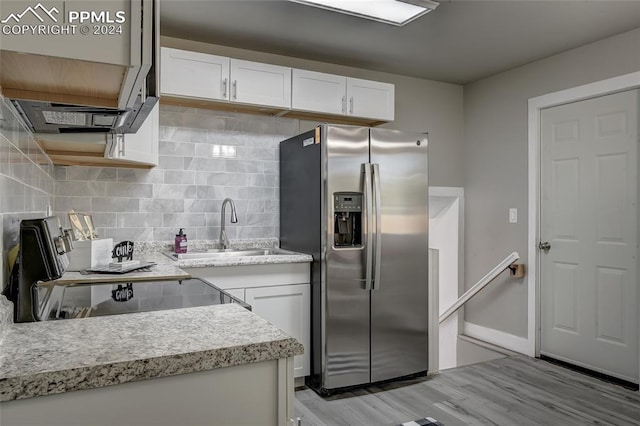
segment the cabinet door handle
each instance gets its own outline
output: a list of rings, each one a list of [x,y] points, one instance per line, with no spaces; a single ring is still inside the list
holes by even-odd
[[[119,158],[123,158],[125,155],[125,147],[124,134],[118,133],[113,133],[106,136],[107,146],[105,150],[105,158],[111,158],[109,159]]]
[[[352,114],[353,114],[354,99],[351,95],[349,103],[350,101],[349,113]]]
[[[123,134],[119,134],[117,135],[119,147],[118,153],[120,158],[124,158],[126,154],[125,151],[125,135]]]
[[[105,159],[106,158],[113,159],[115,154],[116,154],[117,145],[117,141],[115,135],[116,134],[107,134],[106,137],[106,146],[104,154]]]
[[[341,100],[341,112],[344,113],[346,112],[346,96],[343,96]]]
[[[232,93],[233,99],[237,99],[237,80],[234,80],[232,84]]]
[[[228,79],[226,77],[223,81],[222,86],[223,90],[222,97],[225,98],[227,97],[227,83]]]

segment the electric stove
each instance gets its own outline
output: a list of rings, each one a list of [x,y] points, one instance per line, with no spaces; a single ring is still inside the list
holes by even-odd
[[[38,286],[39,298],[42,302],[40,310],[40,320],[68,319],[174,309],[202,306],[235,303],[251,310],[249,305],[204,280],[196,278],[179,280],[163,280],[145,281],[72,284],[62,284],[42,283]]]

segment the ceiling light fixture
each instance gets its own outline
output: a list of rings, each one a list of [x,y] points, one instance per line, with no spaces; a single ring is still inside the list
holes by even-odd
[[[377,21],[398,26],[402,26],[435,9],[439,3],[431,0],[289,0],[294,2],[317,7],[337,12]]]

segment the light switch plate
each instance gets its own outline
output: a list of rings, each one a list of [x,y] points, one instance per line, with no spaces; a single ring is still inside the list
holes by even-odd
[[[518,215],[517,208],[510,208],[509,211],[509,223],[517,223],[518,221]]]

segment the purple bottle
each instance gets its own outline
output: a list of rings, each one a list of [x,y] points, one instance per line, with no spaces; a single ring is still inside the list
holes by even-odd
[[[179,254],[186,253],[187,253],[187,235],[184,233],[182,228],[180,228],[179,232],[175,237],[175,253]]]

